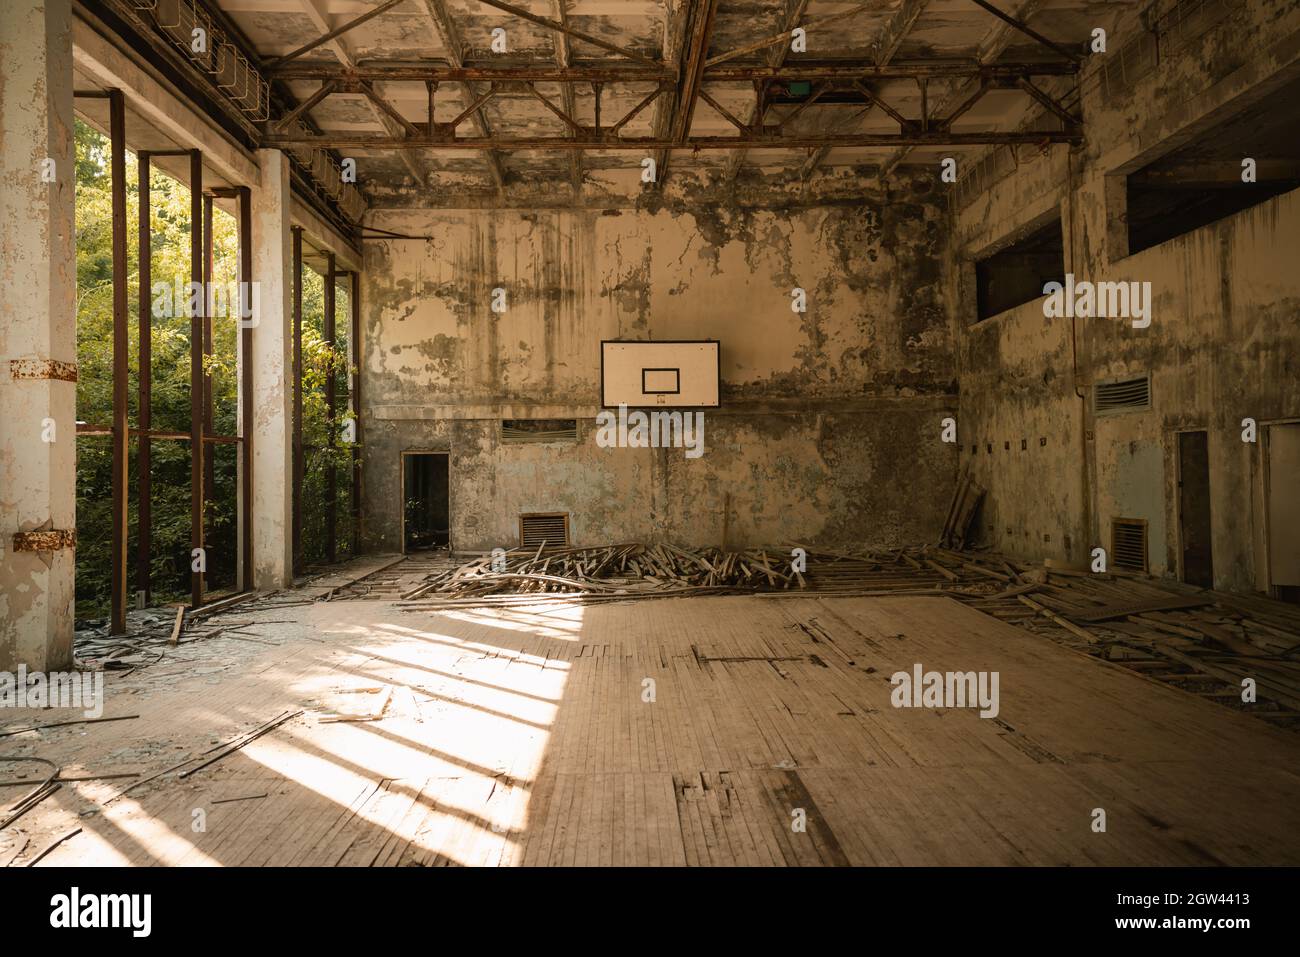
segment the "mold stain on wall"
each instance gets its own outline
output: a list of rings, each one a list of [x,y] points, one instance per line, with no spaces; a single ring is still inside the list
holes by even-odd
[[[923,540],[936,535],[953,481],[955,453],[936,439],[955,376],[951,311],[946,301],[944,211],[922,184],[901,197],[873,187],[845,196],[807,200],[792,193],[769,196],[766,204],[740,206],[699,191],[674,196],[648,195],[630,209],[410,210],[386,212],[382,227],[435,241],[383,240],[369,245],[362,297],[368,347],[364,418],[393,426],[366,432],[367,511],[374,545],[393,545],[397,517],[391,497],[398,453],[435,435],[452,449],[453,541],[465,549],[512,545],[519,511],[569,511],[574,540],[603,541],[651,533],[704,545],[720,534],[724,498],[732,502],[731,534],[738,542]],[[720,339],[723,409],[706,412],[706,454],[687,461],[679,450],[600,449],[587,428],[598,409],[601,339]],[[583,437],[576,445],[521,448],[497,442],[500,417],[580,419]],[[807,290],[807,312],[793,312],[791,291]],[[506,289],[508,310],[491,311],[493,289]],[[888,474],[902,467],[912,479],[899,483]]]

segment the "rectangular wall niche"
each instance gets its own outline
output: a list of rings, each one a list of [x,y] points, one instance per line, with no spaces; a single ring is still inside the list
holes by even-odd
[[[1300,111],[1294,107],[1300,95],[1300,80],[1296,80],[1192,139],[1188,144],[1128,175],[1125,182],[1128,254],[1139,252],[1300,187]],[[1243,178],[1245,160],[1250,160],[1253,181]]]
[[[577,422],[573,419],[503,419],[501,423],[501,440],[503,444],[566,443],[572,444],[577,441]]]
[[[1052,281],[1064,283],[1064,251],[1060,217],[1053,217],[1050,221],[997,252],[975,263],[977,290],[977,322],[1043,296],[1043,285]]]

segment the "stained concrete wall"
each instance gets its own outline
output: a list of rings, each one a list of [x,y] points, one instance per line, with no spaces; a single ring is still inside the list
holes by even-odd
[[[1092,281],[1150,281],[1154,297],[1153,321],[1145,330],[1118,319],[1045,319],[1040,299],[965,329],[959,347],[963,456],[989,492],[979,526],[982,540],[1012,554],[1083,564],[1094,545],[1108,546],[1112,518],[1145,518],[1149,523],[1148,561],[1154,574],[1180,575],[1175,457],[1178,429],[1209,430],[1215,584],[1230,589],[1266,588],[1265,568],[1258,559],[1263,533],[1260,446],[1241,442],[1241,419],[1250,416],[1262,422],[1300,416],[1300,380],[1294,365],[1300,338],[1300,274],[1293,263],[1300,244],[1300,192],[1288,193],[1131,256],[1124,243],[1123,174],[1183,145],[1300,72],[1300,17],[1295,4],[1260,0],[1234,9],[1232,19],[1164,59],[1159,69],[1122,93],[1099,80],[1100,59],[1088,65],[1081,80],[1088,141],[1079,151],[1057,148],[1050,157],[1022,156],[1019,169],[966,203],[956,216],[964,267],[954,271],[959,312],[967,323],[975,316],[971,261],[1056,210],[1062,217],[1068,271]],[[1091,410],[1094,383],[1151,373],[1152,408],[1148,411],[1094,417]]]
[[[757,545],[787,542],[888,544],[936,538],[951,493],[957,454],[939,440],[940,420],[955,409],[946,209],[935,201],[928,176],[901,179],[891,195],[861,178],[840,183],[834,193],[808,199],[774,191],[768,204],[729,208],[706,191],[599,209],[385,211],[373,225],[430,239],[368,242],[361,295],[364,321],[363,410],[366,540],[371,548],[400,547],[400,452],[449,450],[453,546],[472,550],[514,545],[521,511],[568,511],[575,543],[657,538],[701,544]],[[601,339],[720,339],[723,407],[705,412],[705,454],[688,460],[681,449],[605,449],[596,444]],[[567,445],[503,445],[498,420],[506,418],[578,418],[579,440]],[[807,313],[792,312],[791,289],[807,290]],[[491,312],[492,289],[507,291],[508,312]]]

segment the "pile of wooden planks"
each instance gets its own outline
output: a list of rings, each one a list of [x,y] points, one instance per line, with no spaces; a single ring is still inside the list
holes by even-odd
[[[987,576],[1002,571],[1001,585],[996,591],[973,582],[953,596],[982,611],[1173,686],[1288,727],[1300,727],[1300,609],[1262,597],[1218,592],[1126,572],[1096,573],[1050,565],[1037,566],[933,549],[930,559],[955,574],[965,571]],[[1255,701],[1248,699],[1246,681],[1253,690]]]
[[[426,576],[403,595],[405,608],[430,610],[534,604],[558,598],[593,603],[698,595],[749,594],[771,597],[814,594],[851,596],[948,595],[992,616],[1172,685],[1289,727],[1300,724],[1300,609],[1259,597],[1221,594],[1130,573],[1093,574],[1085,570],[1013,561],[993,553],[928,546],[879,551],[863,550],[836,551],[799,545],[733,551],[636,542],[592,547],[516,550],[450,564]],[[1253,680],[1258,702],[1242,701],[1242,681]]]
[[[408,600],[432,596],[450,600],[481,599],[490,596],[556,594],[631,597],[670,593],[716,593],[799,586],[797,575],[790,570],[788,561],[763,551],[725,552],[715,548],[692,552],[669,544],[624,543],[615,545],[527,550],[516,549],[486,555],[431,575],[423,583],[402,596]]]
[[[960,476],[947,512],[939,543],[941,547],[964,548],[976,512],[985,494],[985,489],[972,479],[968,470],[964,470]]]
[[[594,601],[710,594],[777,594],[809,591],[847,593],[928,593],[947,585],[943,576],[910,557],[905,551],[846,553],[801,546],[731,551],[718,548],[690,549],[667,543],[632,543],[601,546],[511,551],[482,556],[431,575],[402,596],[406,601],[420,601],[421,605],[513,603],[560,594]]]

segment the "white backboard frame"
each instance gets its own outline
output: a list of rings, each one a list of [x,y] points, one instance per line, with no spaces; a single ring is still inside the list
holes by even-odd
[[[620,404],[632,408],[717,408],[720,403],[720,342],[715,339],[698,340],[601,340],[601,408],[617,408]]]

